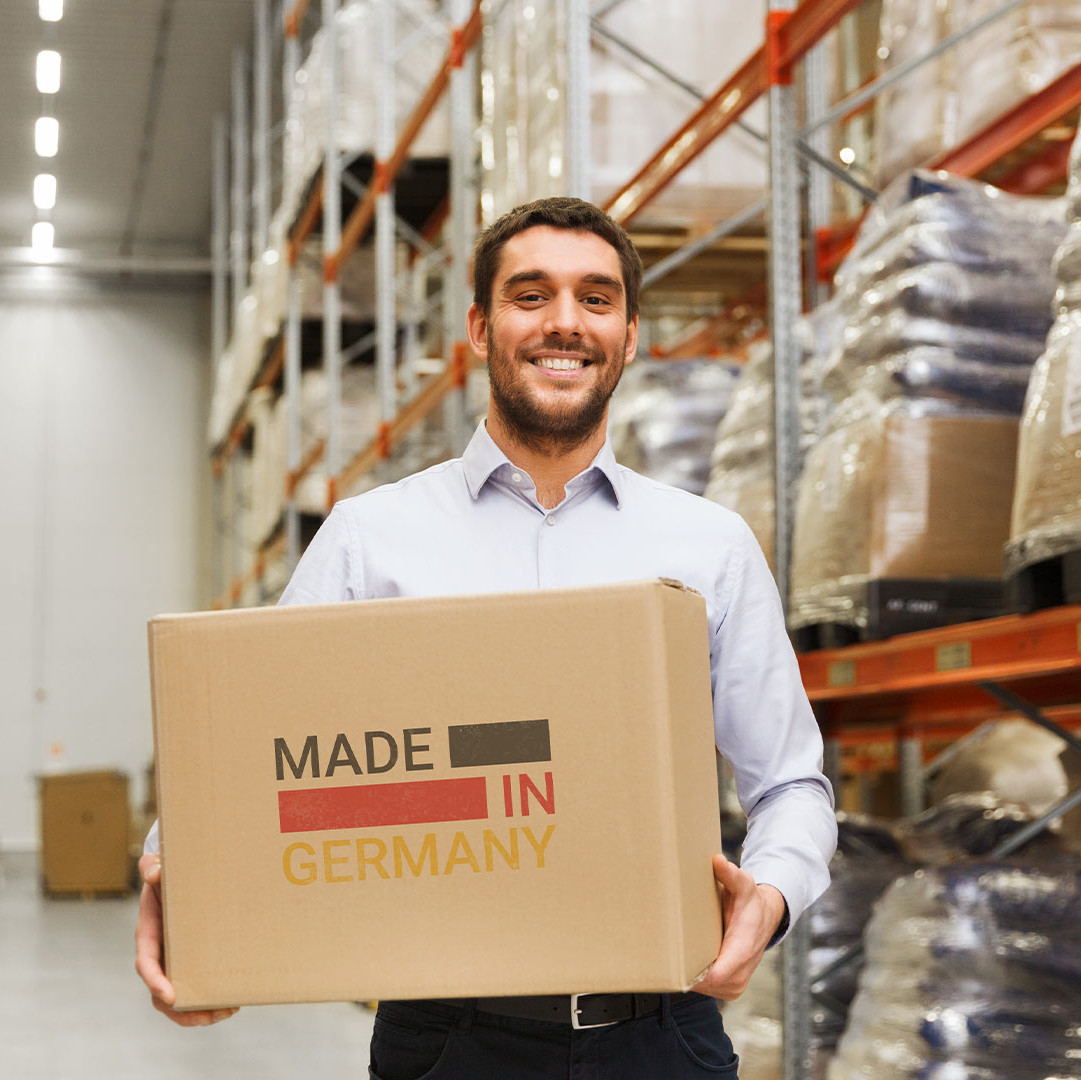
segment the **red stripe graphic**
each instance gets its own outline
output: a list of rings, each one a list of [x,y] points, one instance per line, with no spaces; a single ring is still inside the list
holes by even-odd
[[[411,824],[446,821],[488,819],[488,811],[485,776],[466,778],[289,790],[278,792],[280,832],[284,833]]]

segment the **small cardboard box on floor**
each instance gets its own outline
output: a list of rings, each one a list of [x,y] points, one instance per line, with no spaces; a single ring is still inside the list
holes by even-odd
[[[284,1002],[686,989],[716,957],[722,930],[710,859],[720,843],[705,603],[699,595],[674,583],[656,581],[503,595],[389,600],[159,617],[149,625],[164,881],[166,965],[181,1008]]]

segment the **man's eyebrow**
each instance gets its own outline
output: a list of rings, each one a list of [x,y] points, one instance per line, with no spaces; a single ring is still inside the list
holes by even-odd
[[[502,283],[502,290],[506,291],[522,284],[551,280],[551,275],[542,269],[527,269],[511,275]],[[583,275],[580,280],[584,283],[608,287],[622,294],[623,288],[621,280],[606,274],[597,272]]]

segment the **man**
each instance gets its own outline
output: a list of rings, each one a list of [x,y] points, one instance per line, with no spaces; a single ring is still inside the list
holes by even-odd
[[[741,869],[715,855],[714,874],[723,891],[726,932],[719,955],[695,994],[579,996],[575,1015],[569,997],[383,1003],[376,1020],[370,1074],[380,1080],[443,1077],[671,1079],[719,1072],[734,1077],[737,1061],[713,1000],[738,997],[765,951],[828,885],[827,863],[837,840],[830,786],[821,773],[821,740],[799,678],[773,581],[751,532],[738,516],[702,499],[647,479],[617,465],[606,437],[607,404],[637,346],[640,259],[625,232],[600,210],[577,199],[555,198],[527,204],[496,222],[478,241],[474,263],[475,297],[467,318],[470,344],[490,367],[490,409],[463,456],[336,506],[298,565],[282,603],[316,603],[390,596],[496,592],[670,576],[696,588],[707,599],[717,747],[732,765],[749,824]],[[181,1024],[211,1023],[233,1012],[175,1013],[171,988],[162,971],[158,856],[148,853],[142,861],[145,883],[137,935],[137,967],[160,1010]],[[530,641],[527,628],[509,647],[530,649],[544,665],[544,641]],[[589,664],[589,641],[582,641],[582,663]],[[580,1031],[572,1021],[602,1025]]]

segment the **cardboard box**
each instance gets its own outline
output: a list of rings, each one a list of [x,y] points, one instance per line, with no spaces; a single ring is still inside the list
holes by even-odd
[[[42,881],[46,892],[56,894],[128,891],[132,883],[132,866],[129,854],[129,811],[128,776],[116,771],[102,770],[45,775],[39,778],[42,848]]]
[[[656,581],[503,595],[394,600],[160,617],[149,624],[164,880],[166,966],[182,1008],[280,1002],[686,989],[708,967],[720,947],[720,908],[710,860],[720,843],[705,601],[674,583]]]

